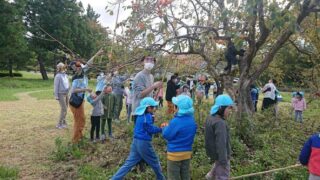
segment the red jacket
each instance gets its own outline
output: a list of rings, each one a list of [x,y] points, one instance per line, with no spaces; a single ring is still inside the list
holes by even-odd
[[[310,173],[316,175],[316,176],[320,176],[320,134],[318,133],[309,138],[307,142],[304,145],[304,146],[301,151],[299,159],[301,164],[309,166],[308,167],[308,169]]]

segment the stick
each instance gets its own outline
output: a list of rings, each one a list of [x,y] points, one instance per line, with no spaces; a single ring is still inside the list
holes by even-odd
[[[231,180],[239,179],[243,179],[243,178],[255,176],[259,175],[266,174],[279,171],[283,171],[284,170],[293,168],[303,166],[300,164],[296,164],[294,165],[293,165],[281,168],[274,169],[266,171],[259,172],[255,173],[248,174],[235,177],[232,177]]]

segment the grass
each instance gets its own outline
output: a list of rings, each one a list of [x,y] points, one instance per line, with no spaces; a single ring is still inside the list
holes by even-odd
[[[9,180],[17,179],[18,177],[19,170],[16,168],[10,167],[0,166],[0,179],[4,179]]]
[[[23,77],[13,77],[15,78],[6,77],[0,78],[0,101],[11,101],[18,100],[18,97],[15,96],[15,94],[20,93],[32,91],[53,89],[53,79],[46,80],[46,81],[42,80],[41,75],[27,72],[21,72],[23,75]]]

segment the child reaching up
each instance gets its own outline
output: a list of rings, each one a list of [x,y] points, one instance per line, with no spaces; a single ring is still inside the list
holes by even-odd
[[[145,97],[140,103],[140,104],[135,111],[136,116],[137,114],[136,122],[134,130],[134,137],[132,142],[129,156],[125,162],[122,166],[112,178],[112,180],[122,180],[129,171],[137,164],[142,160],[143,160],[152,168],[156,175],[157,180],[161,180],[165,179],[165,178],[161,171],[160,161],[155,152],[151,142],[153,134],[161,133],[162,129],[153,125],[154,122],[153,115],[155,108],[158,104],[154,99],[150,97]]]
[[[98,92],[90,94],[87,98],[87,100],[93,107],[91,117],[91,124],[90,139],[92,142],[96,142],[96,140],[99,140],[100,121],[101,116],[104,114],[103,106],[101,100],[104,95],[104,92]],[[96,131],[96,139],[94,139],[94,131]]]
[[[189,169],[191,160],[192,150],[192,146],[196,132],[197,126],[194,119],[194,114],[193,101],[189,96],[185,95],[180,95],[176,97],[173,97],[172,101],[176,108],[176,112],[175,116],[169,123],[169,125],[163,128],[162,134],[164,138],[167,142],[167,171],[168,179],[177,179],[190,180],[190,173]]]
[[[303,122],[303,118],[302,114],[306,109],[306,102],[304,98],[303,99],[303,94],[301,92],[297,92],[293,98],[292,99],[292,107],[295,112],[295,121],[298,122],[302,123]]]

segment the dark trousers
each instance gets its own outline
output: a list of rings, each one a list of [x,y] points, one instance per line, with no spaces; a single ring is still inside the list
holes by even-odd
[[[262,106],[262,110],[265,110],[269,108],[274,106],[276,104],[276,100],[273,100],[269,98],[264,98],[263,101]]]
[[[94,131],[96,131],[96,139],[99,139],[100,123],[100,116],[91,116],[91,126],[90,137],[92,141],[94,138]]]
[[[163,97],[159,97],[159,107],[163,107]]]
[[[101,131],[102,131],[101,134],[104,135],[105,135],[105,126],[107,120],[108,128],[109,136],[113,135],[112,134],[112,119],[110,118],[102,118]]]

